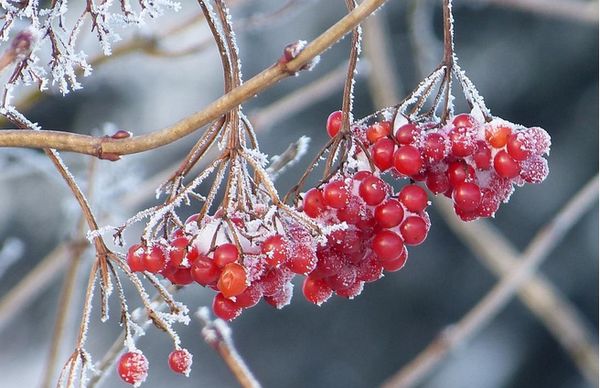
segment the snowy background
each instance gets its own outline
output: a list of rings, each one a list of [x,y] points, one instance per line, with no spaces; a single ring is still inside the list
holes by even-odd
[[[447,325],[459,320],[497,281],[448,228],[434,209],[430,210],[433,226],[425,244],[409,250],[409,262],[403,270],[369,285],[354,301],[334,297],[319,309],[303,299],[297,285],[293,303],[279,312],[263,302],[246,312],[232,324],[236,345],[257,377],[266,387],[375,387],[410,360]],[[544,184],[519,188],[491,222],[521,250],[570,197],[598,171],[598,24],[582,22],[488,5],[483,1],[455,1],[457,56],[495,115],[526,126],[541,126],[551,134],[550,175]],[[64,98],[56,94],[46,97],[25,113],[44,128],[97,134],[107,121],[138,134],[162,128],[204,107],[222,93],[222,77],[213,45],[203,52],[180,58],[157,58],[137,53],[119,58],[96,68],[92,77],[81,80],[84,88]],[[433,388],[492,387],[588,387],[565,352],[521,302],[515,299],[497,318],[465,346],[458,348],[421,386]],[[16,285],[43,257],[75,231],[79,211],[67,188],[45,157],[38,151],[0,149],[0,244],[24,251],[12,266],[6,264],[12,257],[0,256],[0,298]],[[0,387],[38,387],[47,357],[61,285],[59,276],[37,296],[0,317]],[[387,85],[402,97],[437,64],[441,51],[441,14],[435,1],[390,1],[380,12],[391,43],[389,55],[396,67],[397,83]],[[159,150],[125,158],[118,163],[98,162],[93,205],[106,224],[124,221],[136,211],[152,205],[157,174],[180,160],[198,135],[192,135]],[[552,253],[540,270],[576,305],[597,336],[598,316],[598,206],[593,207]],[[296,40],[314,38],[345,13],[343,0],[304,1],[286,16],[268,22],[263,28],[237,33],[246,79],[276,61],[285,45]],[[139,343],[152,364],[146,387],[162,387],[172,383],[180,387],[236,387],[236,382],[215,352],[201,340],[199,321],[179,329],[185,346],[195,355],[190,379],[170,373],[165,360],[172,347],[167,337],[152,327]],[[307,157],[277,181],[281,193],[288,190],[326,139],[325,122],[327,115],[341,106],[341,87],[328,97],[310,103],[297,114],[257,128],[263,151],[276,155],[303,134],[313,138]],[[325,53],[313,71],[282,82],[244,105],[252,119],[265,107],[343,64],[348,53],[348,38]],[[88,350],[98,359],[119,332],[116,316],[103,325],[94,313]],[[379,108],[369,96],[366,70],[357,82],[355,116],[360,118]],[[234,20],[277,8],[283,2],[251,0],[232,8]],[[177,295],[193,310],[211,302],[213,291],[192,285]],[[208,31],[201,27],[165,43],[165,49],[184,48],[208,37]],[[183,10],[148,25],[146,32],[158,31],[200,10],[187,1]],[[77,331],[80,311],[78,306],[71,310],[60,363],[70,354]],[[85,176],[90,158],[64,153],[65,160],[79,177]],[[92,257],[88,254],[80,268],[77,298],[80,304]],[[113,372],[104,383],[105,388],[125,386]],[[100,52],[89,39],[89,53]],[[140,228],[126,234],[131,242]]]

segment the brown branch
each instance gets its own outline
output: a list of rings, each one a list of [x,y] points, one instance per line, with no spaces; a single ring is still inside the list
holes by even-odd
[[[172,126],[151,133],[124,139],[114,139],[75,134],[58,131],[22,131],[8,130],[0,131],[0,146],[39,148],[50,148],[87,154],[103,158],[115,158],[120,155],[137,153],[156,148],[173,142],[191,133],[212,121],[288,76],[295,73],[317,56],[326,50],[354,28],[386,1],[384,0],[365,0],[354,10],[348,14],[310,43],[304,49],[297,57],[286,63],[278,63],[268,68],[215,101],[203,110],[181,120]]]
[[[598,197],[598,177],[596,176],[585,185],[546,226],[539,231],[522,254],[522,258],[518,265],[508,272],[496,286],[483,298],[457,323],[448,327],[416,357],[386,382],[383,388],[402,387],[410,387],[416,385],[454,349],[459,345],[463,344],[471,338],[489,322],[510,301],[512,297],[534,273],[536,269],[543,261],[554,247],[559,243],[566,233],[585,213],[587,209],[595,203]]]

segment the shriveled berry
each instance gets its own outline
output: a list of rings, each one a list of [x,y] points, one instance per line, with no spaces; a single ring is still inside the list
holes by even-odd
[[[505,125],[496,125],[498,126],[491,125],[487,125],[485,131],[485,135],[486,139],[492,147],[497,148],[502,148],[506,145],[508,138],[511,134],[512,130],[509,126]]]
[[[188,376],[191,370],[192,360],[192,355],[185,349],[176,349],[169,354],[168,363],[172,371]]]
[[[147,358],[139,351],[125,352],[119,360],[118,367],[118,373],[122,380],[130,384],[138,386],[146,380],[148,372],[149,364]]]

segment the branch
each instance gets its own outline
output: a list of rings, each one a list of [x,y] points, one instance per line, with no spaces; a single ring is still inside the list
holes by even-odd
[[[156,148],[173,142],[189,134],[220,117],[234,108],[283,79],[299,71],[313,59],[333,45],[383,4],[386,0],[365,0],[355,9],[306,46],[295,58],[285,63],[278,62],[260,73],[215,101],[203,110],[181,120],[172,126],[151,133],[124,139],[117,139],[98,137],[54,131],[5,130],[0,132],[0,146],[39,148],[49,148],[86,154],[102,158],[114,159],[121,155],[137,153]]]
[[[500,282],[456,324],[450,326],[445,330],[418,355],[385,383],[383,388],[402,387],[411,387],[420,382],[449,352],[467,341],[486,325],[511,299],[514,294],[532,277],[536,269],[564,236],[569,229],[584,215],[587,209],[595,203],[598,197],[598,175],[591,179],[550,222],[538,232],[523,253],[521,262],[504,276]]]

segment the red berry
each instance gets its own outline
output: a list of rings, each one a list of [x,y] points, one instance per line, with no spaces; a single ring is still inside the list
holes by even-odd
[[[389,136],[391,132],[391,123],[387,121],[381,121],[383,122],[378,122],[368,127],[366,133],[367,139],[370,143],[374,143],[380,139]]]
[[[415,124],[409,123],[403,125],[397,130],[396,134],[396,138],[399,143],[407,145],[414,142],[415,138],[419,131],[418,127]]]
[[[289,269],[294,273],[304,275],[309,273],[313,271],[317,264],[317,258],[314,252],[310,247],[303,245],[296,245],[292,250],[291,256],[286,264]]]
[[[387,194],[387,186],[385,182],[379,178],[373,175],[369,176],[371,177],[367,177],[362,180],[359,186],[359,194],[364,201],[369,205],[373,206],[377,205],[382,202],[385,198]]]
[[[466,212],[470,212],[475,210],[479,207],[481,200],[481,193],[480,188],[476,184],[467,182],[463,182],[455,186],[453,193],[453,198],[455,206]]]
[[[475,134],[471,127],[456,127],[449,133],[449,137],[451,145],[451,152],[453,156],[459,157],[463,157],[471,155],[475,150]]]
[[[404,211],[401,205],[397,200],[393,199],[389,199],[383,203],[376,208],[374,216],[379,226],[386,228],[391,228],[400,224],[404,217]]]
[[[409,176],[417,175],[421,169],[423,165],[423,161],[421,155],[419,151],[415,146],[406,145],[398,148],[394,155],[394,165],[397,171],[401,174]]]
[[[531,127],[522,132],[521,132],[523,137],[527,144],[527,148],[531,150],[531,152],[537,155],[540,155],[549,153],[551,144],[551,139],[549,134],[543,129],[539,127]]]
[[[476,144],[476,148],[472,156],[476,166],[480,170],[486,170],[490,169],[491,165],[491,151],[489,147],[482,141],[478,141]]]
[[[512,132],[512,130],[509,126],[503,125],[496,126],[488,125],[485,130],[485,135],[486,139],[492,147],[497,148],[502,148],[506,145],[508,138]]]
[[[477,210],[477,215],[480,217],[492,217],[498,209],[500,205],[500,199],[495,191],[489,188],[481,189],[482,195],[481,202]]]
[[[520,163],[522,169],[520,175],[526,182],[531,183],[540,183],[548,176],[549,170],[547,160],[540,156],[536,155]]]
[[[394,141],[388,138],[381,138],[372,146],[371,151],[371,157],[374,165],[381,171],[385,171],[393,166],[393,159],[394,155],[395,145]]]
[[[456,128],[471,128],[477,125],[477,123],[474,117],[469,114],[460,114],[456,116],[455,116],[452,123]]]
[[[181,286],[187,285],[193,282],[194,280],[191,275],[191,268],[179,267],[181,268],[177,268],[167,276],[165,275],[173,284]]]
[[[213,254],[213,261],[217,266],[222,267],[230,263],[233,263],[237,261],[239,257],[239,253],[238,249],[236,245],[231,243],[227,243],[221,245],[216,248]]]
[[[148,373],[148,368],[149,366],[147,358],[139,351],[135,351],[133,352],[128,352],[123,354],[120,359],[118,365],[118,373],[122,380],[128,383],[136,386],[145,381]]]
[[[212,307],[214,314],[218,317],[226,321],[230,321],[236,318],[241,314],[242,310],[235,302],[230,299],[226,298],[223,294],[219,293],[214,296]]]
[[[525,146],[525,140],[523,134],[517,132],[510,135],[508,139],[506,147],[509,154],[512,158],[518,161],[527,159],[531,154],[529,150]]]
[[[185,237],[178,237],[170,242],[169,259],[169,264],[174,266],[178,266],[181,264],[187,253],[187,247],[189,243],[188,239]]]
[[[447,174],[444,172],[437,172],[431,171],[427,173],[426,181],[426,185],[430,191],[436,194],[443,193],[447,191],[450,187],[450,183]]]
[[[381,261],[392,260],[397,259],[401,254],[404,246],[402,238],[397,234],[388,230],[384,230],[377,233],[374,237],[372,243],[372,248],[377,256]]]
[[[512,158],[505,150],[500,150],[496,155],[494,159],[494,167],[496,171],[501,177],[508,178],[513,178],[518,176],[520,172],[520,167],[519,163]]]
[[[428,227],[426,221],[422,217],[416,216],[410,216],[402,223],[400,227],[400,231],[406,245],[418,245],[422,243],[427,236],[428,231]]]
[[[342,112],[340,111],[333,111],[329,116],[327,120],[326,128],[328,133],[330,137],[335,137],[340,130],[342,126]]]
[[[190,273],[193,280],[200,284],[204,286],[208,285],[213,284],[218,280],[221,273],[221,269],[217,266],[214,263],[211,259],[206,256],[201,255],[193,262],[190,269]]]
[[[401,269],[405,264],[407,260],[408,254],[407,250],[405,246],[403,246],[402,252],[398,258],[391,260],[381,261],[382,268],[386,271],[391,272],[395,272]]]
[[[332,208],[340,209],[344,207],[347,203],[350,195],[344,181],[339,180],[328,183],[323,190],[323,195],[324,203],[328,206]]]
[[[290,281],[293,275],[288,271],[286,271],[281,268],[273,268],[266,271],[263,275],[260,280],[260,287],[264,295],[273,295],[279,291],[284,285]]]
[[[359,265],[357,271],[357,280],[367,282],[373,282],[381,278],[383,269],[382,264],[377,258],[376,255],[372,255],[372,256],[362,261]]]
[[[428,204],[428,200],[427,193],[420,187],[414,184],[412,184],[403,187],[398,196],[400,201],[409,211],[417,213],[422,211],[426,208]]]
[[[322,192],[314,187],[305,193],[303,200],[303,210],[309,217],[314,218],[318,217],[326,208],[323,197]]]
[[[285,261],[287,256],[286,247],[286,242],[283,236],[278,234],[268,237],[261,245],[261,249],[262,253],[266,255],[267,259],[266,260],[267,264],[273,267],[277,266]]]
[[[332,290],[324,279],[309,276],[304,280],[302,290],[305,297],[310,302],[315,304],[320,305],[332,296]]]
[[[145,254],[144,247],[140,244],[133,244],[129,249],[126,258],[129,267],[132,272],[143,272],[145,269],[143,262],[143,257]]]
[[[354,284],[347,288],[339,290],[336,290],[336,294],[339,296],[344,297],[350,299],[352,299],[357,296],[361,293],[364,287],[364,282],[360,281],[356,281]]]
[[[463,182],[468,182],[472,181],[475,177],[475,170],[469,165],[463,162],[456,161],[451,163],[450,164],[447,171],[449,181],[452,186],[455,186]]]
[[[357,172],[356,172],[353,177],[353,180],[358,181],[360,181],[367,177],[372,175],[372,173],[370,171],[366,170],[362,170]]]
[[[170,368],[176,373],[180,373],[188,376],[190,372],[192,363],[192,355],[185,349],[176,349],[169,354],[168,363]]]
[[[144,251],[142,258],[145,270],[152,273],[157,273],[164,269],[166,264],[166,259],[162,248],[158,245],[153,245],[149,252]]]
[[[236,296],[236,302],[235,302],[238,307],[245,308],[249,308],[255,306],[260,300],[263,294],[261,287],[255,282],[254,284],[246,288],[246,290],[240,294]]]
[[[365,206],[364,205],[357,196],[351,196],[348,202],[344,208],[338,210],[336,214],[340,222],[345,222],[349,224],[357,224],[361,219],[361,212],[365,211]]]
[[[246,270],[240,264],[234,263],[228,263],[223,269],[218,280],[217,285],[218,288],[225,297],[229,298],[241,294],[247,287],[247,279]]]
[[[424,156],[428,158],[432,161],[441,161],[446,155],[446,149],[445,138],[441,134],[437,133],[430,133],[425,137],[424,150]]]

